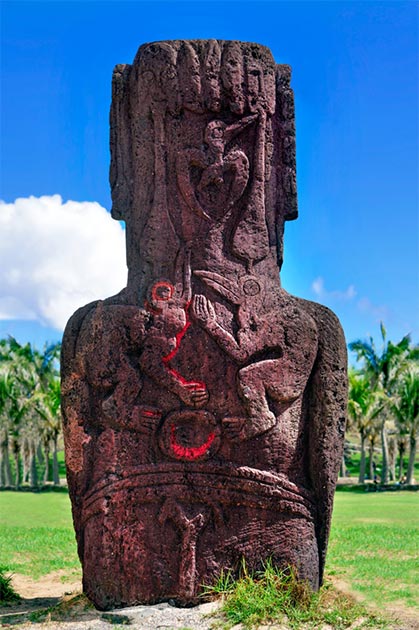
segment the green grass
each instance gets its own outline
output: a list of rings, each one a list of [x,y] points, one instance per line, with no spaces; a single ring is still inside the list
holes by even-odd
[[[387,628],[387,622],[376,615],[369,613],[349,597],[337,592],[330,584],[325,584],[319,593],[312,593],[307,584],[298,580],[293,569],[283,570],[274,567],[271,562],[267,561],[263,571],[249,574],[244,566],[240,579],[235,581],[224,574],[213,588],[206,588],[207,594],[221,594],[225,597],[221,608],[227,622],[222,625],[226,630],[241,623],[246,628],[257,628],[262,624],[274,622],[285,622],[289,628],[295,629],[302,628],[315,630],[326,625],[336,630],[345,629],[357,621],[357,628]]]
[[[40,493],[18,492],[5,491],[0,493],[0,566],[4,566],[9,571],[25,574],[36,578],[54,571],[63,569],[70,574],[80,573],[80,566],[77,555],[68,494],[51,492]]]
[[[353,590],[363,595],[368,602],[385,604],[399,601],[408,606],[419,606],[419,568],[418,564],[419,550],[419,493],[406,491],[398,493],[344,493],[338,492],[335,497],[335,506],[327,559],[326,571],[336,575],[349,584]]]
[[[58,451],[57,456],[57,457],[59,469],[59,474],[60,478],[65,478],[66,476],[65,455],[64,450]]]

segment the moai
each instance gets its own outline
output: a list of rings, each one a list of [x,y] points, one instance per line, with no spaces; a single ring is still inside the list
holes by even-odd
[[[321,583],[336,481],[342,454],[346,406],[346,346],[338,320],[327,308],[289,295],[280,285],[284,223],[297,217],[293,96],[288,65],[276,65],[269,50],[259,44],[211,40],[158,42],[141,46],[132,65],[118,65],[114,70],[111,115],[111,159],[112,217],[126,222],[128,285],[118,295],[86,305],[75,313],[66,327],[62,355],[62,392],[67,472],[85,591],[99,609],[173,599],[180,605],[195,604],[203,584],[212,584],[223,570],[237,571],[243,559],[250,570],[260,568],[269,557],[277,566],[291,566],[316,590]]]

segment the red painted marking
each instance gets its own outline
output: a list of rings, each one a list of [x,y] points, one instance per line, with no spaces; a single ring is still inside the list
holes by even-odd
[[[163,362],[166,364],[176,355],[179,349],[182,340],[191,324],[189,317],[189,313],[188,310],[191,302],[189,300],[185,307],[186,322],[185,325],[180,332],[176,334],[175,339],[176,339],[175,348],[167,355],[163,358]]]
[[[174,424],[171,425],[170,440],[170,445],[173,452],[177,457],[191,461],[196,460],[207,452],[211,446],[215,438],[215,433],[213,432],[209,435],[205,443],[197,447],[185,447],[177,443],[176,438],[176,428]]]
[[[167,367],[168,371],[183,385],[188,386],[188,388],[194,390],[194,391],[201,390],[206,390],[206,386],[205,383],[201,382],[193,381],[189,381],[186,379],[178,372],[174,369],[170,367]]]
[[[176,334],[175,339],[175,347],[170,353],[162,358],[162,360],[169,372],[183,385],[188,386],[193,390],[206,390],[206,386],[204,382],[189,381],[173,368],[167,364],[176,356],[182,340],[191,324],[188,311],[191,302],[189,300],[185,306],[186,323],[181,331]]]
[[[175,348],[167,355],[163,358],[163,362],[166,364],[172,359],[174,358],[178,351],[182,340],[187,331],[191,324],[189,320],[187,314],[187,320],[185,325],[182,330],[178,333],[175,335],[176,341]]]
[[[159,281],[154,284],[152,288],[151,296],[154,301],[167,301],[171,299],[174,293],[174,288],[172,284],[168,282],[164,281]],[[169,289],[169,296],[164,296],[158,295],[158,290],[162,288]]]
[[[148,417],[158,417],[160,414],[157,412],[156,412],[149,410],[142,410],[141,413],[141,415]]]

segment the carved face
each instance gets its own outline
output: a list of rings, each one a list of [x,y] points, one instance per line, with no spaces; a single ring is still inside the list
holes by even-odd
[[[154,284],[151,290],[151,295],[153,303],[156,302],[165,302],[171,299],[173,295],[174,291],[173,285],[166,281],[159,281]]]
[[[159,323],[158,328],[164,331],[168,337],[174,336],[184,328],[186,324],[186,314],[184,309],[173,297],[175,293],[175,289],[173,285],[166,280],[161,280],[154,283],[149,291],[149,300],[146,300],[145,305],[146,310],[156,316]]]
[[[210,122],[207,126],[205,130],[205,141],[211,149],[220,150],[224,150],[225,140],[225,133],[226,125],[224,122],[217,120]]]
[[[184,309],[176,304],[172,299],[164,303],[162,314],[162,319],[164,323],[164,330],[167,336],[170,337],[174,336],[178,333],[183,330],[186,325],[186,314]]]

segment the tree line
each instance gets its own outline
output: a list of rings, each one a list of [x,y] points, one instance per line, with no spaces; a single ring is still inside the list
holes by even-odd
[[[0,340],[0,487],[19,487],[27,482],[32,487],[47,483],[51,475],[54,485],[60,485],[58,456],[59,442],[61,433],[59,359],[61,344],[46,345],[42,351],[33,348],[30,343],[20,345],[13,337]]]
[[[372,337],[368,341],[357,340],[349,344],[349,349],[355,353],[359,367],[349,369],[348,424],[348,429],[359,433],[361,454],[358,482],[364,483],[366,476],[371,480],[377,480],[374,453],[378,447],[381,451],[381,463],[380,480],[382,484],[396,481],[412,484],[414,480],[414,469],[419,428],[419,346],[412,346],[409,334],[396,344],[388,340],[385,328],[381,323],[382,348],[378,350]],[[405,455],[408,455],[407,467],[405,467]]]
[[[358,366],[349,370],[348,430],[359,433],[361,451],[358,483],[364,483],[367,476],[373,481],[376,477],[375,455],[378,448],[381,452],[381,483],[386,484],[392,481],[404,481],[407,485],[413,482],[419,423],[419,346],[413,346],[408,335],[395,344],[387,339],[385,328],[381,324],[382,348],[378,351],[373,339],[354,341],[348,345],[357,357]],[[46,345],[41,352],[29,344],[21,345],[12,337],[0,340],[0,487],[20,487],[23,483],[33,487],[52,481],[56,485],[60,484],[58,452],[62,445],[62,433],[60,407],[59,357],[61,344]]]

